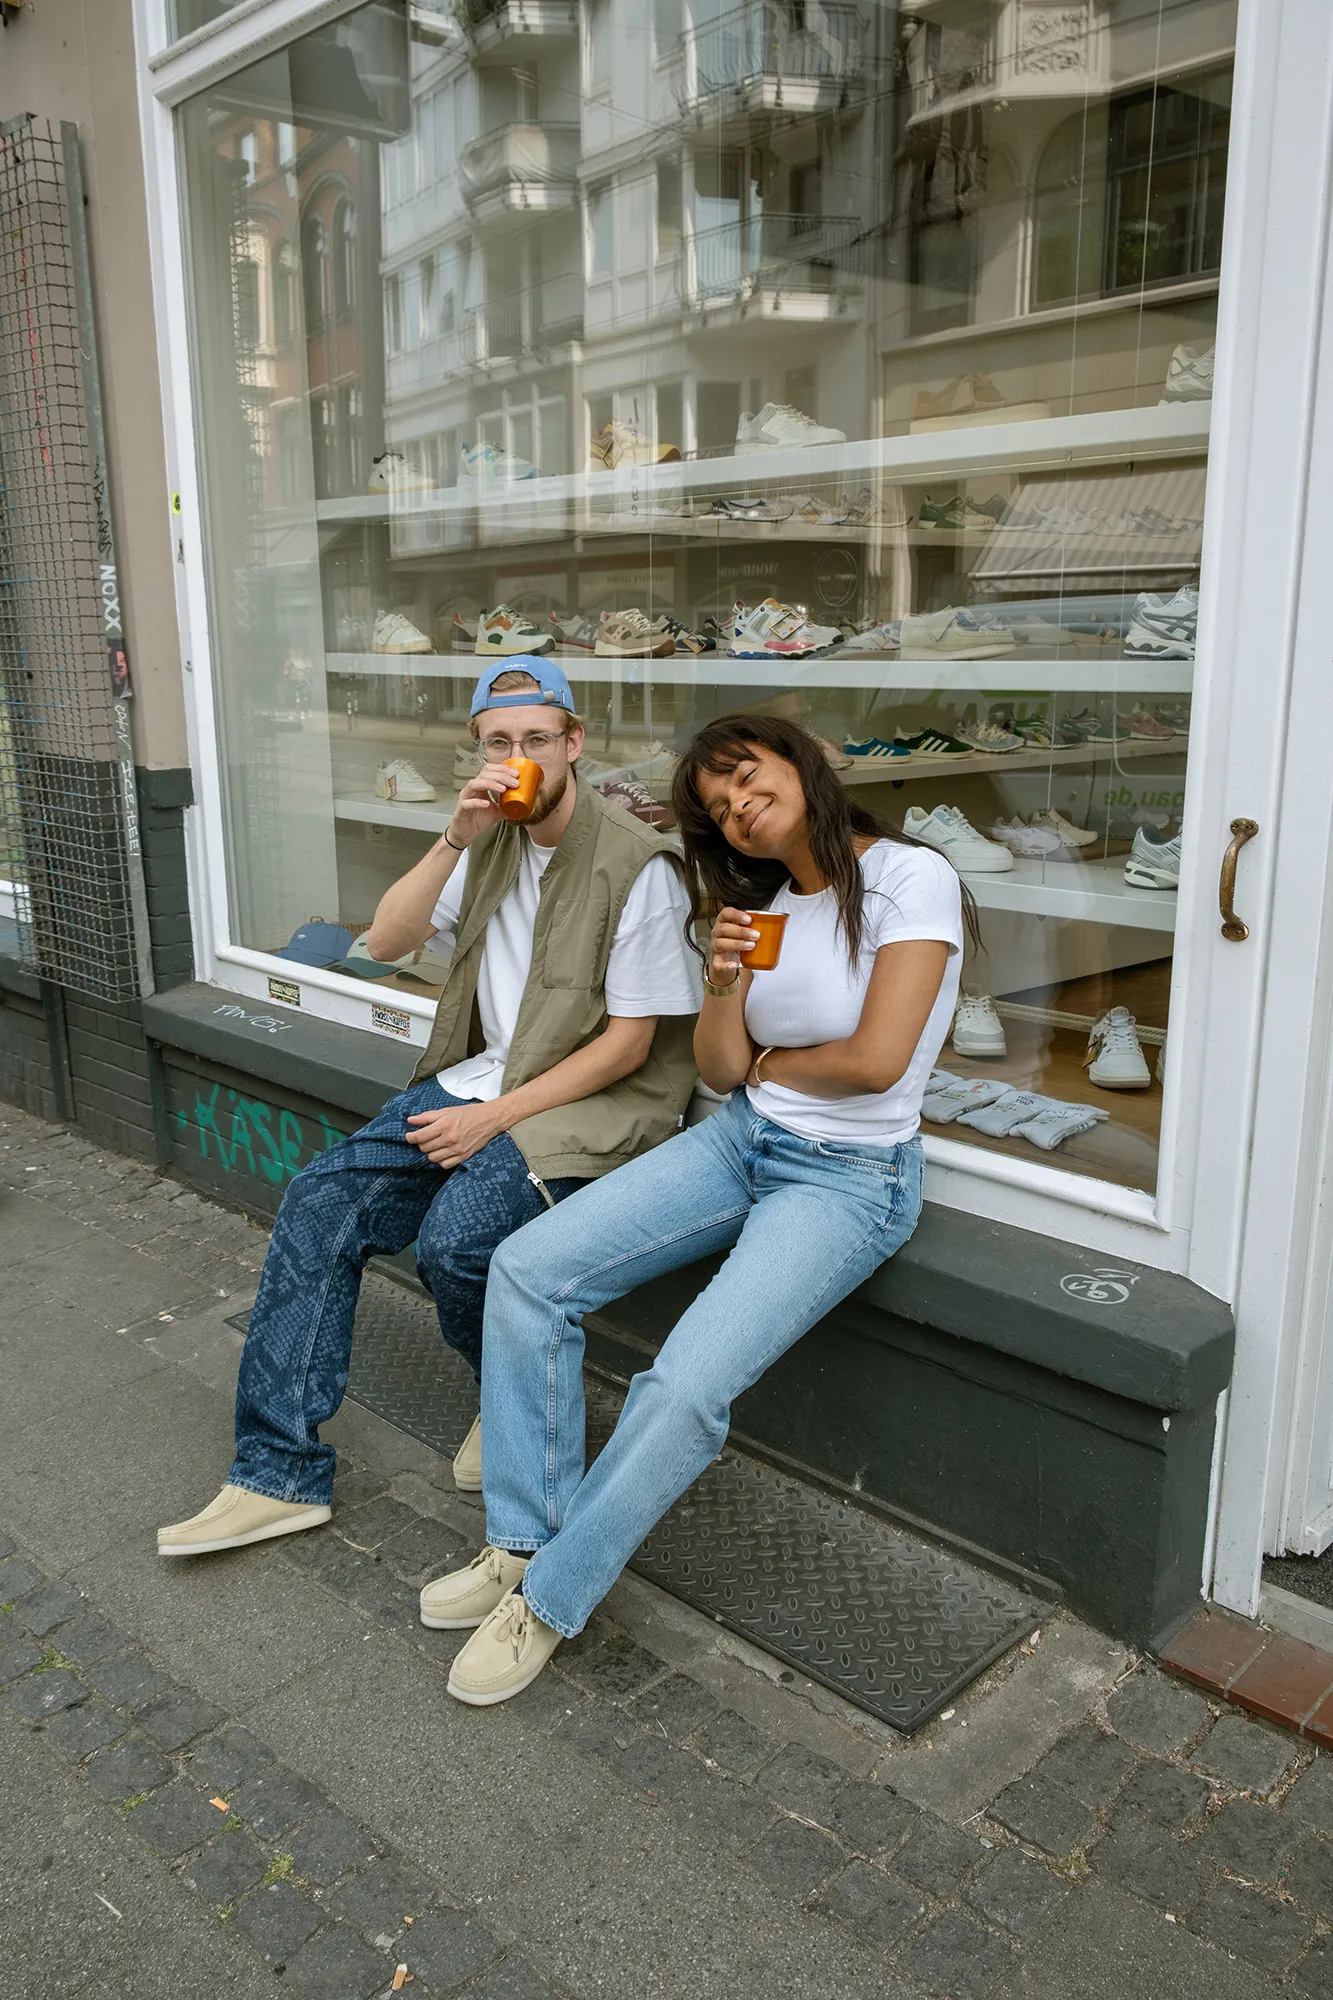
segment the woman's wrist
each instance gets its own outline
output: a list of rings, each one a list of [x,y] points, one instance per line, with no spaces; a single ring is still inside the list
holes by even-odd
[[[707,992],[717,998],[731,997],[739,988],[741,972],[739,965],[732,968],[730,978],[717,976],[717,970],[710,960],[705,970],[705,985]]]

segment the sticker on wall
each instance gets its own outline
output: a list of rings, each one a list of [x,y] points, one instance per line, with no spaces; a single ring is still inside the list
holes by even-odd
[[[374,1028],[399,1037],[410,1039],[411,1029],[411,1018],[409,1014],[380,1004],[373,1004],[371,1008],[371,1021]]]
[[[826,551],[815,568],[815,581],[821,600],[831,609],[842,609],[855,598],[860,584],[860,567],[856,556],[851,550],[840,548]]]
[[[301,990],[298,984],[279,978],[269,977],[267,983],[268,996],[272,1000],[296,1007],[301,1006]]]
[[[1111,1268],[1100,1267],[1093,1272],[1068,1274],[1060,1279],[1060,1288],[1068,1295],[1092,1303],[1124,1303],[1130,1296],[1130,1287],[1137,1282],[1137,1274]]]

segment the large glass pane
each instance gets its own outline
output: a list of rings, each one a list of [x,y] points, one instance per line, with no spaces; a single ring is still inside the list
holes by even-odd
[[[1140,1188],[1154,1187],[1193,671],[1235,0],[654,0],[462,0],[449,14],[377,0],[193,102],[182,115],[234,929],[239,942],[274,951],[312,917],[364,929],[382,890],[444,826],[468,762],[467,698],[479,655],[552,647],[565,661],[591,729],[583,774],[626,808],[662,824],[673,756],[700,720],[737,706],[793,715],[815,729],[866,804],[954,855],[978,907],[966,1003],[942,1066],[977,1091],[933,1093],[928,1134]],[[430,994],[409,967],[385,986]]]

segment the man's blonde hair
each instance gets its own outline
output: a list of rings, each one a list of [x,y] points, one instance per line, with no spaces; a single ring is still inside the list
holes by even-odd
[[[581,718],[558,705],[545,703],[540,683],[531,673],[523,669],[512,669],[497,675],[491,685],[491,692],[497,694],[515,692],[531,688],[537,697],[540,705],[552,707],[554,715],[561,717],[562,733],[568,735],[574,723],[581,724]],[[475,741],[479,738],[479,716],[473,716],[470,720],[470,733]]]

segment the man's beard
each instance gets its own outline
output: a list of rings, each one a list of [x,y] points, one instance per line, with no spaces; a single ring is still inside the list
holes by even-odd
[[[524,824],[530,827],[541,823],[553,813],[563,800],[572,776],[567,767],[558,776],[543,782],[537,793],[533,809]]]

